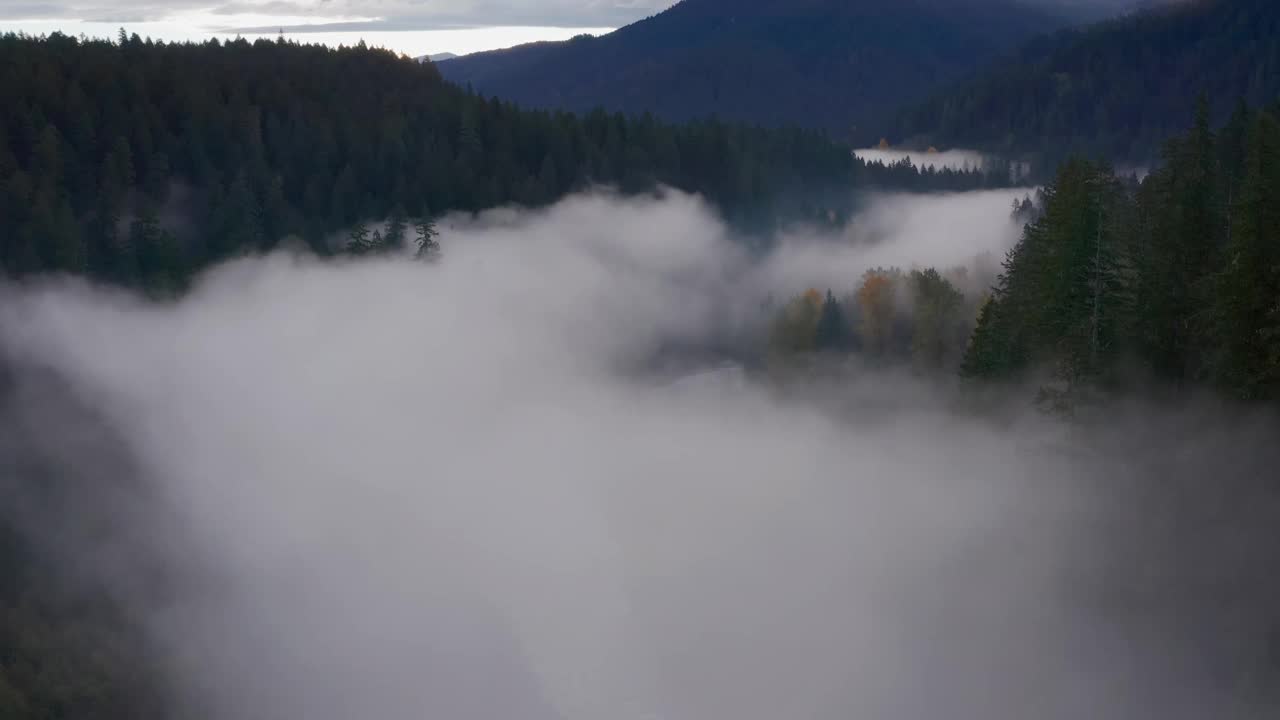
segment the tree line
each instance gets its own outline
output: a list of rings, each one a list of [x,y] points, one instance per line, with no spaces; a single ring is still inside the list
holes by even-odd
[[[647,192],[660,184],[704,195],[740,230],[763,233],[784,222],[839,223],[851,212],[851,189],[958,190],[1008,183],[998,175],[865,164],[819,132],[799,129],[766,129],[708,120],[672,126],[645,115],[527,111],[446,83],[433,65],[363,45],[336,49],[270,40],[165,44],[122,32],[116,42],[72,38],[58,33],[38,38],[9,33],[0,40],[0,179],[0,269],[13,276],[60,270],[123,284],[172,292],[203,266],[239,253],[268,251],[290,236],[322,255],[347,247],[337,239],[365,220],[403,218],[406,223],[452,210],[473,211],[510,203],[537,207],[597,183],[614,186],[625,193]]]
[[[1036,198],[1014,202],[1012,217],[1026,226],[987,289],[975,291],[972,272],[983,273],[982,264],[948,271],[879,269],[867,271],[856,291],[842,297],[812,289],[777,309],[767,345],[774,357],[820,352],[857,353],[871,360],[910,364],[918,369],[957,371],[970,380],[988,382],[1040,381],[1042,401],[1066,410],[1097,394],[1134,389],[1212,387],[1239,401],[1280,402],[1280,144],[1280,108],[1253,110],[1242,103],[1216,133],[1211,127],[1207,102],[1200,102],[1193,128],[1168,142],[1161,166],[1143,180],[1118,175],[1108,163],[1076,158],[1065,162]]]
[[[1193,129],[1168,143],[1162,166],[1135,187],[1122,182],[1107,164],[1076,159],[1065,164],[1043,194],[1041,216],[1030,224],[1004,262],[1004,270],[981,316],[962,369],[968,377],[998,380],[1015,378],[1037,368],[1048,368],[1064,393],[1123,386],[1136,376],[1151,377],[1172,388],[1207,383],[1242,401],[1280,401],[1280,203],[1280,126],[1275,109],[1258,111],[1241,105],[1217,133],[1211,129],[1207,103],[1201,102]]]
[[[963,290],[980,284],[984,265],[979,257],[972,268],[960,266],[941,272],[934,268],[904,270],[896,267],[867,269],[854,290],[838,297],[830,288],[825,294],[813,287],[773,310],[767,338],[767,358],[788,367],[798,358],[815,355],[838,356],[856,355],[869,367],[908,366],[919,373],[954,373],[963,357],[983,295]]]
[[[1237,97],[1259,106],[1280,95],[1280,4],[1270,0],[1203,0],[1199,2],[1153,3],[1145,10],[1080,29],[1066,30],[1030,41],[1019,52],[969,81],[946,89],[929,101],[902,110],[884,133],[915,144],[965,147],[1033,156],[1037,167],[1052,169],[1072,155],[1100,155],[1118,162],[1144,165],[1158,160],[1164,140],[1184,130],[1184,113],[1202,92],[1210,92],[1214,123],[1225,122]]]

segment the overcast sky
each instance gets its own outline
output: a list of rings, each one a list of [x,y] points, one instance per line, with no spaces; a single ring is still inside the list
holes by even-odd
[[[676,0],[0,0],[0,30],[19,30],[37,34],[61,31],[69,34],[113,37],[121,26],[144,37],[176,41],[242,35],[246,37],[275,36],[280,30],[308,41],[330,44],[353,44],[360,40],[416,56],[446,52],[462,54],[540,40],[562,40],[586,32],[600,35],[673,6]],[[1114,9],[1133,4],[1135,0],[1024,0],[1064,8]]]
[[[444,52],[466,53],[541,39],[563,39],[582,32],[602,33],[659,11],[672,4],[671,0],[228,0],[47,0],[0,0],[0,25],[1,29],[43,33],[58,30],[71,34],[112,35],[122,25],[132,32],[169,40],[202,39],[216,35],[273,35],[280,30],[325,43],[355,43],[359,38],[413,55]]]

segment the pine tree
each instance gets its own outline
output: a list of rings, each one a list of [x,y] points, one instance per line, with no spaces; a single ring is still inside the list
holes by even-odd
[[[1195,337],[1202,332],[1193,320],[1207,303],[1213,266],[1219,261],[1227,224],[1218,193],[1222,184],[1219,180],[1214,136],[1209,124],[1207,104],[1202,100],[1197,109],[1196,123],[1188,135],[1170,142],[1165,152],[1166,165],[1147,179],[1143,195],[1147,206],[1139,211],[1152,221],[1142,226],[1141,280],[1137,289],[1137,301],[1144,311],[1136,332],[1141,341],[1141,354],[1155,374],[1179,385],[1195,379],[1205,364]]]
[[[1263,112],[1254,119],[1249,132],[1243,179],[1232,209],[1232,232],[1224,254],[1225,262],[1213,280],[1213,292],[1209,301],[1206,345],[1210,373],[1215,383],[1234,396],[1243,400],[1280,400],[1280,205],[1276,202],[1280,188],[1280,122],[1272,114]]]
[[[393,210],[389,220],[384,241],[389,250],[394,251],[402,250],[405,246],[407,241],[407,223],[403,206],[397,205]]]
[[[1011,374],[1013,362],[1013,354],[1008,347],[1009,338],[1007,325],[1002,320],[998,301],[993,295],[982,304],[976,325],[961,364],[960,373],[962,377],[977,380],[992,380],[1004,378]]]
[[[850,329],[840,302],[835,297],[829,289],[820,310],[814,334],[814,345],[816,350],[820,351],[843,352],[848,350],[850,345]]]
[[[1074,159],[1064,164],[1053,183],[1044,190],[1040,217],[1024,228],[1023,236],[1007,257],[992,299],[984,307],[961,370],[968,377],[1007,378],[1038,365],[1046,364],[1068,389],[1100,381],[1121,349],[1119,341],[1132,319],[1131,272],[1127,259],[1128,247],[1121,234],[1129,216],[1124,190],[1109,168]]]
[[[373,242],[370,236],[370,230],[365,224],[361,223],[352,228],[348,236],[348,241],[345,248],[346,252],[351,255],[362,256],[368,254],[374,250]]]
[[[913,271],[911,278],[914,300],[912,350],[913,361],[917,368],[935,370],[942,368],[959,355],[963,345],[963,331],[959,317],[964,301],[964,295],[932,267],[924,271]]]
[[[418,259],[434,262],[438,260],[441,254],[441,249],[438,239],[438,232],[432,219],[428,216],[424,216],[416,223],[417,241],[418,248],[416,255]]]

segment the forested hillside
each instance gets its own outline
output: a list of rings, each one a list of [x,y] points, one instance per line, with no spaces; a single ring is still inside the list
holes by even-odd
[[[919,106],[904,111],[885,131],[894,140],[1032,154],[1051,165],[1075,153],[1106,156],[1115,162],[1143,164],[1156,160],[1163,140],[1177,133],[1187,123],[1187,110],[1202,92],[1211,97],[1211,118],[1224,122],[1238,98],[1258,106],[1280,97],[1280,4],[1271,0],[1198,0],[1164,5],[1078,30],[1067,30],[1032,41],[1011,58]]]
[[[54,270],[82,272],[128,285],[176,286],[200,266],[237,253],[267,250],[292,235],[324,254],[336,247],[331,238],[358,222],[482,209],[509,203],[538,206],[598,182],[636,193],[663,184],[703,194],[739,227],[759,231],[783,220],[827,221],[844,217],[855,185],[910,189],[965,189],[1008,178],[865,165],[815,131],[753,129],[710,120],[676,127],[653,119],[595,112],[585,116],[521,110],[508,103],[480,98],[443,81],[433,66],[365,47],[340,49],[266,41],[195,45],[154,43],[121,33],[120,42],[83,41],[60,35],[38,40],[9,34],[0,42],[0,181],[0,268],[12,274]]]
[[[666,119],[682,120],[711,116],[771,125],[797,125],[827,129],[841,138],[873,131],[873,125],[906,101],[917,100],[1016,46],[1021,41],[1064,22],[1042,7],[1012,0],[687,0],[662,13],[599,38],[584,37],[561,43],[544,43],[467,56],[439,64],[446,78],[472,85],[480,92],[530,106],[585,111],[599,106],[631,113],[649,111]]]
[[[1004,260],[1002,274],[984,262],[971,267],[928,269],[873,268],[867,271],[853,291],[844,296],[812,290],[777,309],[769,344],[772,356],[784,359],[818,353],[855,353],[874,364],[899,364],[930,373],[959,371],[977,384],[1030,381],[1043,389],[1040,400],[1065,411],[1108,394],[1159,389],[1176,393],[1208,386],[1239,402],[1280,403],[1280,189],[1280,104],[1262,112],[1241,105],[1219,131],[1211,131],[1208,104],[1202,104],[1193,130],[1167,143],[1161,167],[1139,183],[1119,177],[1107,163],[1069,159],[1035,201],[1028,199],[1013,207],[1014,218],[1027,222],[1021,240]]]
[[[1240,107],[1220,133],[1210,130],[1207,107],[1202,107],[1194,130],[1168,144],[1162,167],[1135,189],[1125,188],[1107,166],[1081,161],[1068,162],[1044,194],[1042,217],[1028,226],[1020,243],[1009,256],[992,301],[985,307],[963,368],[974,378],[1005,379],[1038,367],[1050,367],[1064,391],[1122,385],[1137,372],[1178,388],[1204,381],[1241,400],[1280,401],[1280,211],[1275,200],[1280,190],[1280,126],[1276,112],[1252,112]]]

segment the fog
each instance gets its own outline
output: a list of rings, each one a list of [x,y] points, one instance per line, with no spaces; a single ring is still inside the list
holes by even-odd
[[[922,195],[904,193],[872,195],[865,208],[838,234],[789,233],[783,236],[780,249],[755,270],[766,277],[765,287],[795,294],[811,287],[840,291],[853,290],[866,270],[879,267],[909,269],[931,267],[941,270],[959,266],[970,267],[977,260],[995,267],[1017,240],[1022,229],[1009,219],[1012,203],[1036,192],[1031,188]],[[965,288],[970,292],[982,292],[986,287]]]
[[[189,715],[214,718],[495,718],[775,720],[779,718],[1248,718],[1275,711],[1252,693],[1267,662],[1278,595],[1268,584],[1276,501],[1259,480],[1277,459],[1272,419],[1203,403],[1158,409],[1121,403],[1105,428],[1070,425],[1036,412],[1016,388],[999,414],[972,414],[956,388],[890,372],[857,370],[785,390],[745,372],[724,383],[669,382],[648,364],[663,348],[752,327],[761,296],[815,285],[850,286],[871,265],[948,264],[1009,246],[1018,234],[1007,218],[1012,193],[877,199],[845,234],[822,238],[795,232],[771,258],[754,259],[700,200],[675,193],[635,200],[587,194],[540,212],[508,210],[442,221],[444,261],[430,265],[399,258],[336,262],[285,253],[236,261],[209,272],[185,299],[160,306],[68,279],[7,288],[0,299],[0,347],[32,391],[15,395],[23,422],[43,429],[102,486],[124,471],[63,431],[90,411],[118,434],[144,487],[129,513],[127,557],[112,564],[117,584],[166,662],[177,703]],[[148,591],[127,559],[156,558],[167,568],[164,593]],[[73,401],[39,393],[33,369],[52,374]],[[90,563],[109,542],[99,537],[81,553]]]
[[[854,150],[855,156],[867,162],[888,165],[910,158],[916,168],[927,168],[936,170],[949,169],[955,170],[970,169],[981,169],[984,165],[985,159],[982,153],[969,150],[958,149],[930,152],[919,150],[908,150],[870,148]]]

